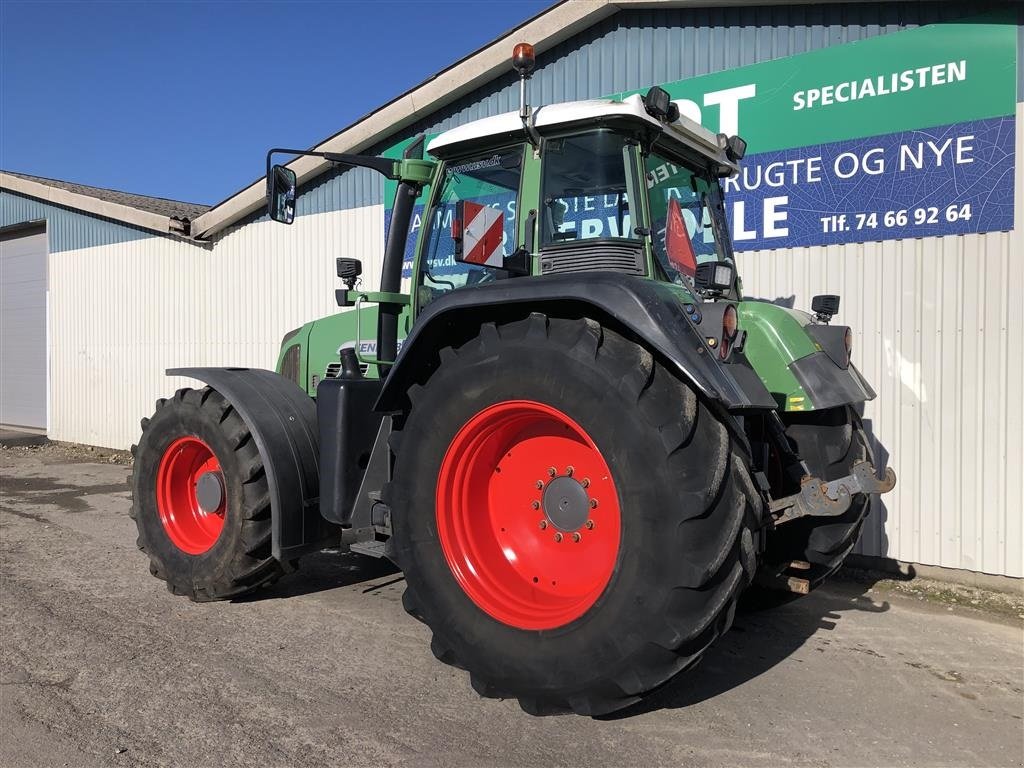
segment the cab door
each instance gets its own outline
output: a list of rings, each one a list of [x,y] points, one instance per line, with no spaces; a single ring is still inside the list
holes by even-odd
[[[512,276],[510,260],[520,247],[521,232],[516,223],[521,195],[525,151],[522,144],[444,162],[432,189],[430,203],[418,244],[418,251],[413,274],[413,300],[414,316],[432,301],[449,292]],[[467,226],[474,226],[474,232],[485,224],[493,228],[492,233],[500,236],[500,242],[491,241],[488,263],[474,263],[462,259],[466,255],[464,238]],[[466,216],[480,217],[476,224],[466,220]]]

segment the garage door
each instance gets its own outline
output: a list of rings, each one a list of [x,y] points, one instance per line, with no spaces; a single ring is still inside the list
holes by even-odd
[[[0,233],[0,424],[46,429],[47,393],[46,309],[47,293],[47,240],[44,228]]]

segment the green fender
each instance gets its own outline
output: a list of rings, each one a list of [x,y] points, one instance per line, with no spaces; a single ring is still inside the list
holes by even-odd
[[[875,393],[852,363],[844,368],[833,361],[806,329],[813,323],[813,317],[807,313],[762,301],[746,299],[739,303],[739,325],[747,334],[744,350],[745,355],[782,411],[812,411],[874,399]]]

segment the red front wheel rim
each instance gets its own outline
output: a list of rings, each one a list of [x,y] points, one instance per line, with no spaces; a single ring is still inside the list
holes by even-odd
[[[607,463],[588,433],[561,410],[538,402],[521,400],[493,404],[469,420],[455,435],[442,461],[436,492],[436,514],[441,547],[453,575],[468,597],[487,614],[509,626],[533,630],[552,629],[569,623],[585,614],[603,593],[616,567],[621,535],[621,518],[617,490]]]
[[[203,554],[213,546],[223,531],[226,507],[223,474],[220,463],[210,447],[196,436],[186,436],[172,442],[162,456],[157,473],[156,492],[157,507],[161,523],[168,537],[177,548],[191,555]]]

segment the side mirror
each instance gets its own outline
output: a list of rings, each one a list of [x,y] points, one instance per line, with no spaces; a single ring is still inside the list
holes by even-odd
[[[296,187],[296,175],[293,170],[281,165],[274,165],[268,175],[267,182],[267,192],[268,214],[272,220],[289,224],[293,223],[295,211]]]

